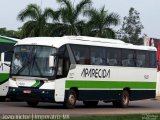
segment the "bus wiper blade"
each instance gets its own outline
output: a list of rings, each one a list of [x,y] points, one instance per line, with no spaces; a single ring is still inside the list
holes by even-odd
[[[37,65],[36,56],[34,56],[33,60],[33,64],[35,64],[40,75],[40,76],[44,76],[43,75],[40,69],[38,63]]]
[[[26,66],[29,66],[33,61],[33,60],[32,58],[29,62],[28,59],[25,64],[24,63],[24,67],[23,65],[21,69],[20,67],[20,71],[19,69],[18,72],[15,74],[18,75],[26,68]],[[33,52],[35,48],[32,48],[31,55],[33,55]],[[34,54],[34,56],[35,56],[35,55]],[[33,58],[34,58],[34,57],[33,56]]]
[[[26,67],[27,66],[32,62],[27,62],[23,67],[22,65],[22,69],[21,67],[19,71],[18,69],[18,72],[15,74],[17,75],[21,73]]]

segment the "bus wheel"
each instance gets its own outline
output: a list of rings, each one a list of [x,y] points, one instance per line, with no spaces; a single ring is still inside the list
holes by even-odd
[[[97,106],[99,101],[83,101],[83,104],[87,107],[96,107]]]
[[[71,109],[75,107],[77,98],[76,96],[77,96],[75,91],[74,90],[70,90],[66,99],[64,103],[64,107],[69,108],[67,109]]]
[[[36,107],[37,106],[39,102],[37,101],[27,101],[27,105],[30,107]]]
[[[119,107],[124,108],[128,107],[129,101],[129,94],[127,90],[123,90],[121,97],[121,100],[119,102]]]

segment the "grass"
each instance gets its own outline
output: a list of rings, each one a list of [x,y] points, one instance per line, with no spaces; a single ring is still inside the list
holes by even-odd
[[[114,116],[93,116],[79,117],[74,117],[68,120],[142,120],[142,115],[117,115],[119,116],[116,115]]]

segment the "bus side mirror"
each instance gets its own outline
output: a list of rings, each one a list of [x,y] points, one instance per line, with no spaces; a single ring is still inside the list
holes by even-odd
[[[52,67],[50,68],[55,67],[55,56],[49,56],[49,67]]]

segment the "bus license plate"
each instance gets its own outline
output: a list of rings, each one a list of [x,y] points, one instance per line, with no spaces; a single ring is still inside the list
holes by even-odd
[[[28,94],[32,93],[31,92],[31,90],[23,90],[23,93]]]

